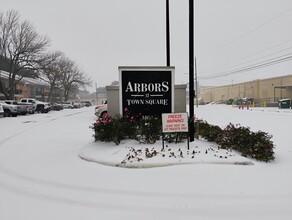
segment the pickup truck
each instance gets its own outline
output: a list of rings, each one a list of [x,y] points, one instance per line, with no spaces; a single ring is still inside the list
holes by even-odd
[[[2,105],[4,112],[4,117],[11,117],[9,116],[16,117],[18,115],[17,106],[15,105],[8,104],[3,101],[0,101],[1,106]]]
[[[4,111],[3,106],[0,102],[0,116],[3,116],[4,115]]]
[[[22,105],[32,105],[34,110],[33,111],[44,113],[46,113],[50,111],[51,109],[51,105],[49,103],[38,101],[37,99],[29,98],[24,98],[20,99],[19,103]]]
[[[4,100],[5,103],[10,105],[14,105],[17,106],[17,111],[19,115],[26,115],[29,111],[29,107],[33,107],[31,106],[20,105],[17,101],[13,100]]]

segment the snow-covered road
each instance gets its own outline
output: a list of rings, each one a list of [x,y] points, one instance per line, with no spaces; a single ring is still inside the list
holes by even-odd
[[[208,164],[175,166],[146,169],[129,169],[112,167],[86,162],[78,157],[78,152],[85,147],[93,142],[92,131],[89,127],[95,120],[93,108],[86,108],[32,115],[14,118],[0,118],[0,219],[6,220],[33,219],[149,219],[276,219],[292,219],[292,178],[291,169],[292,165],[291,140],[289,136],[292,114],[283,112],[253,111],[241,111],[223,106],[201,106],[196,111],[197,116],[202,117],[208,121],[222,126],[232,122],[238,122],[253,129],[260,129],[273,133],[276,146],[276,162],[267,164],[255,162],[255,166],[216,165]]]

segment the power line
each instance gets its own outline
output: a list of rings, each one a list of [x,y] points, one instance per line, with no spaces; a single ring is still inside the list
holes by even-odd
[[[274,17],[259,25],[249,31],[246,32],[231,40],[225,43],[224,43],[217,47],[213,49],[201,54],[201,55],[205,55],[215,51],[219,50],[224,47],[231,44],[248,35],[256,31],[266,25],[278,19],[278,18],[292,10],[292,8],[290,8],[282,12]]]
[[[288,53],[279,57],[271,59],[254,64],[249,66],[243,67],[239,69],[231,70],[227,72],[222,72],[203,77],[199,77],[202,79],[212,79],[230,75],[232,75],[245,72],[250,71],[261,68],[273,65],[280,63],[285,62],[292,60],[292,53]]]
[[[274,48],[276,48],[287,43],[292,41],[292,39],[285,41],[274,45],[270,47],[264,49],[250,54],[246,56],[238,58],[229,62],[226,62],[225,64],[217,66],[216,69],[217,70],[206,71],[200,72],[204,74],[209,74],[209,72],[215,72],[219,70],[217,69],[221,69],[223,70],[229,68],[231,68],[257,60],[273,55],[283,51],[285,51],[291,48],[292,48],[292,47],[284,48],[286,49],[279,50],[276,52],[271,53],[261,57],[259,57],[255,59],[243,62],[233,65],[231,64],[238,62],[236,61],[247,59],[252,57],[258,54],[260,54],[266,51],[268,51]]]
[[[276,51],[274,52],[261,57],[255,58],[257,59],[250,60],[236,64],[235,65],[227,66],[224,68],[220,68],[224,70],[225,69],[237,67],[242,65],[251,63],[252,62],[266,58],[276,54],[278,54],[282,52],[287,51],[291,49],[292,49],[292,46],[290,46],[290,47]],[[201,74],[207,74],[205,73],[209,74],[206,72],[201,72]],[[284,56],[286,55],[281,55]],[[276,58],[271,58],[274,59]],[[263,62],[265,62],[264,60]],[[209,75],[211,75],[210,73]]]

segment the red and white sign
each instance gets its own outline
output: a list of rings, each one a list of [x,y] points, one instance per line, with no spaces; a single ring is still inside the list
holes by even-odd
[[[162,114],[162,128],[163,133],[180,132],[188,132],[188,117],[187,113],[164,113],[166,114]]]

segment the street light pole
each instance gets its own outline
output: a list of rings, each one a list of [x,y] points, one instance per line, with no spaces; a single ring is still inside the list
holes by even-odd
[[[189,130],[190,142],[194,142],[194,0],[189,0],[189,113],[190,117],[189,126]]]
[[[166,0],[166,52],[167,66],[170,66],[170,31],[169,16],[169,0]]]
[[[98,92],[97,83],[95,81],[95,85],[96,95],[96,101],[98,105]]]

